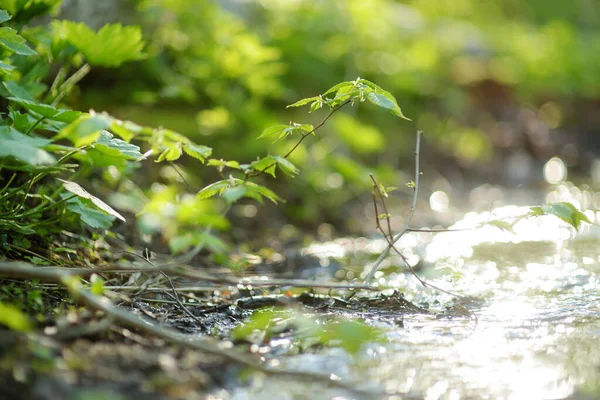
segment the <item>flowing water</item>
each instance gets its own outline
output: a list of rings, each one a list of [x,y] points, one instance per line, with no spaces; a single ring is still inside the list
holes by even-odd
[[[415,233],[403,237],[399,245],[413,264],[419,263],[421,275],[442,288],[480,300],[472,310],[475,317],[437,318],[433,315],[413,314],[404,316],[402,327],[367,316],[366,322],[385,330],[387,342],[367,344],[357,355],[351,355],[339,348],[328,348],[321,352],[278,357],[277,362],[289,368],[327,373],[366,388],[380,391],[374,398],[409,399],[600,399],[600,226],[588,225],[576,232],[555,216],[521,220],[514,227],[514,233],[487,226],[479,229],[435,234]],[[360,238],[313,244],[304,251],[328,261],[337,260],[345,267],[338,272],[338,277],[366,276],[365,265],[386,246],[384,240]],[[412,277],[399,268],[401,260],[391,257],[376,275],[376,284],[398,288],[415,304],[441,311],[454,302],[452,296],[425,289]],[[305,383],[278,381],[232,392],[232,398],[276,398],[280,399],[355,398],[368,397]],[[466,214],[453,228],[469,228],[492,218],[507,218],[527,212],[527,207],[503,206],[488,212]],[[590,210],[594,195],[571,189],[555,192],[551,200],[568,200]],[[597,215],[588,210],[585,214],[593,221],[598,220]]]

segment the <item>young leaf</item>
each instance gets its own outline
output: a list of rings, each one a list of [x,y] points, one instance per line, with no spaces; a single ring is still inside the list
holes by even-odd
[[[0,27],[0,47],[3,47],[8,50],[17,54],[26,56],[37,55],[37,53],[33,50],[26,44],[25,45],[26,40],[21,36],[14,29],[7,27]]]
[[[321,100],[321,96],[313,96],[315,97],[305,98],[300,100],[294,103],[287,106],[286,108],[296,107],[300,107],[305,105],[309,103],[315,102]]]
[[[54,32],[53,35],[54,42],[66,41],[72,44],[77,50],[83,54],[90,65],[109,67],[117,67],[126,62],[138,60],[145,58],[146,56],[142,51],[144,44],[142,37],[141,29],[136,26],[127,26],[125,27],[120,24],[108,24],[103,27],[96,33],[83,23],[79,23],[63,20],[65,21],[53,21],[52,26]]]
[[[55,163],[55,158],[42,148],[51,142],[49,139],[39,138],[24,135],[11,127],[4,126],[0,126],[0,156],[12,156],[30,165],[46,165]]]
[[[14,331],[26,332],[32,329],[33,325],[31,321],[27,315],[12,304],[7,304],[0,302],[0,324],[5,326]]]
[[[576,229],[578,229],[582,221],[584,222],[591,223],[585,214],[580,211],[570,203],[566,202],[561,202],[557,203],[550,203],[540,207],[530,207],[530,215],[534,216],[547,215],[554,215],[567,223]]]
[[[161,162],[165,160],[170,161],[174,161],[180,158],[182,154],[182,144],[180,143],[176,143],[164,150],[155,162]]]
[[[497,228],[514,234],[513,224],[507,222],[502,220],[492,220],[487,222],[483,225],[488,225],[493,226]]]
[[[368,81],[362,78],[359,82],[369,87],[374,91],[367,93],[367,99],[372,103],[388,110],[397,116],[404,119],[411,120],[404,116],[394,96],[377,85],[372,82]]]
[[[272,156],[267,156],[263,158],[255,161],[250,164],[250,168],[255,171],[259,172],[263,172],[275,177],[275,167],[277,163]]]
[[[326,92],[322,94],[322,96],[326,96],[328,94],[339,91],[341,89],[350,88],[354,86],[355,82],[351,81],[346,81],[337,84],[326,91]]]
[[[61,109],[56,108],[46,104],[40,103],[19,98],[12,97],[8,97],[8,99],[24,107],[29,110],[49,119],[62,122],[71,123],[77,119],[82,113],[77,111]]]
[[[125,218],[112,208],[101,200],[96,197],[92,195],[83,188],[78,184],[74,182],[63,180],[56,178],[63,183],[63,187],[68,191],[82,198],[90,200],[95,206],[106,213],[126,222]]]
[[[223,191],[238,184],[242,182],[241,180],[233,178],[229,179],[221,180],[207,186],[198,192],[196,196],[197,199],[204,199],[212,197],[218,194],[221,195]]]
[[[186,144],[182,147],[186,154],[199,160],[204,163],[205,159],[212,154],[212,148],[206,146],[200,145]]]
[[[279,196],[269,189],[261,185],[256,184],[252,182],[243,182],[248,188],[249,192],[253,192],[258,194],[263,197],[265,197],[270,200],[277,205],[277,202],[283,200]]]
[[[257,139],[263,138],[264,137],[273,135],[280,134],[286,130],[289,126],[287,125],[275,125],[277,126],[272,126],[264,130],[261,134]]]

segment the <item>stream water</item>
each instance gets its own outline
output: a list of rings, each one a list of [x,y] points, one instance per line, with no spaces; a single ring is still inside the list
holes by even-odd
[[[330,348],[317,352],[277,357],[277,362],[289,368],[331,374],[364,388],[378,390],[374,398],[407,399],[600,399],[600,226],[588,225],[576,232],[555,216],[521,220],[515,225],[513,233],[489,226],[474,230],[433,234],[417,233],[405,236],[398,245],[413,264],[419,262],[421,276],[448,290],[480,300],[472,310],[475,317],[437,318],[432,315],[410,314],[403,317],[403,327],[378,319],[365,317],[367,323],[379,327],[386,333],[387,342],[366,344],[358,354],[352,356],[340,348]],[[335,261],[343,265],[337,275],[352,277],[366,275],[368,263],[386,246],[382,239],[340,239],[311,245],[304,252],[321,257],[323,266]],[[314,383],[277,380],[232,391],[231,398],[275,398],[280,399],[365,398],[369,395],[353,394]],[[412,303],[440,311],[455,301],[452,297],[423,287],[401,268],[401,259],[391,257],[376,275],[376,284],[399,288]],[[550,193],[550,200],[570,201],[587,209],[586,214],[593,222],[597,220],[593,194],[571,187]],[[467,228],[490,219],[489,212],[467,214],[452,227]],[[505,206],[491,210],[492,218],[507,218],[527,212],[527,207]]]

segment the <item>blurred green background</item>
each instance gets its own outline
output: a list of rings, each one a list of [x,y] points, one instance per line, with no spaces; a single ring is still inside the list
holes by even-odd
[[[277,210],[270,207],[261,212],[263,221],[285,214],[285,221],[312,226],[326,222],[351,231],[361,230],[349,205],[370,199],[370,171],[386,185],[401,186],[411,177],[415,130],[424,129],[423,166],[430,193],[443,183],[461,188],[486,182],[507,186],[543,184],[542,165],[555,156],[584,177],[588,175],[600,146],[600,7],[596,0],[494,0],[409,0],[260,0],[155,0],[90,2],[65,0],[60,18],[83,20],[96,28],[109,21],[143,25],[149,58],[114,70],[93,69],[69,101],[76,108],[106,109],[115,116],[147,125],[168,127],[191,137],[194,141],[214,148],[213,157],[250,162],[263,155],[287,153],[294,141],[255,140],[267,126],[291,121],[316,124],[326,115],[324,111],[307,114],[305,109],[285,109],[286,105],[305,97],[317,95],[340,81],[367,78],[393,93],[410,123],[364,103],[336,115],[316,136],[306,141],[290,158],[302,171],[296,179],[262,177],[264,183],[288,201]],[[196,190],[220,178],[212,169],[193,164],[183,166],[188,183]],[[150,181],[177,181],[179,176],[167,168],[145,176]],[[242,204],[240,214],[256,213]]]

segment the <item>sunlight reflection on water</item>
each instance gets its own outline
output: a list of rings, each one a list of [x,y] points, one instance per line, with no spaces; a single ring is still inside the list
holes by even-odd
[[[397,245],[417,262],[421,256],[425,264],[422,275],[444,289],[484,299],[486,305],[475,311],[479,321],[411,316],[404,318],[404,329],[389,329],[390,342],[384,352],[368,351],[355,367],[363,378],[381,383],[389,394],[408,394],[417,398],[438,399],[486,398],[509,399],[559,399],[582,393],[593,393],[591,399],[600,394],[600,319],[598,275],[600,234],[597,227],[586,226],[577,234],[566,224],[554,216],[522,219],[514,225],[514,233],[489,226],[471,230],[431,234],[408,234]],[[354,242],[350,239],[311,245],[306,251],[311,254],[354,258],[361,255],[366,259],[386,248],[386,241],[380,240]],[[421,288],[414,279],[402,272],[387,271],[376,274],[379,284],[400,287],[412,301],[439,302],[443,305],[452,301],[452,297]],[[529,207],[506,206],[496,208],[489,212],[467,214],[450,228],[459,229],[470,228],[494,219],[509,220],[527,212]],[[566,184],[547,195],[553,201],[592,202],[593,196]],[[392,258],[383,266],[402,265],[401,260]],[[596,220],[594,212],[586,212],[590,219]]]

